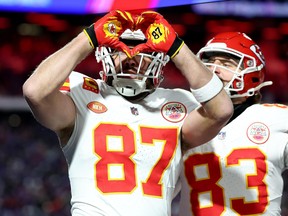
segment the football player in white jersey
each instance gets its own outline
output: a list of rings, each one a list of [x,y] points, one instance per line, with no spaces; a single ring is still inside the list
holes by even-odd
[[[173,198],[176,182],[180,174],[181,156],[180,139],[186,140],[183,150],[206,142],[218,133],[233,114],[233,105],[219,78],[211,73],[176,34],[170,24],[158,12],[146,11],[139,15],[117,10],[107,14],[82,32],[64,47],[50,56],[39,65],[23,86],[23,93],[36,119],[46,127],[56,132],[59,137],[64,154],[68,163],[72,197],[71,202],[71,212],[73,216],[119,215],[156,216],[166,216],[171,214],[171,202]],[[192,93],[181,89],[168,89],[158,88],[163,78],[163,67],[171,59],[191,84]],[[101,79],[95,79],[74,71],[77,64],[90,54],[94,49],[97,61],[102,62],[103,69],[100,73]]]
[[[197,54],[207,67],[221,79],[227,92],[230,96],[234,105],[234,114],[225,127],[209,142],[186,152],[183,159],[184,167],[181,174],[182,184],[180,204],[180,216],[227,216],[256,215],[277,216],[281,215],[281,199],[283,188],[282,172],[288,167],[288,106],[281,104],[260,104],[261,96],[259,90],[264,86],[271,85],[272,81],[264,81],[265,67],[265,60],[258,45],[245,34],[238,32],[225,32],[215,36]]]

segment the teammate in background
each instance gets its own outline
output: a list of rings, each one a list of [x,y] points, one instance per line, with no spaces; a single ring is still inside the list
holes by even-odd
[[[210,142],[187,151],[183,158],[184,168],[181,174],[182,182],[180,205],[180,216],[220,216],[256,215],[279,216],[281,212],[281,199],[283,188],[282,172],[288,167],[288,107],[281,104],[260,104],[261,98],[260,89],[265,86],[273,84],[269,81],[264,82],[265,66],[265,60],[258,45],[245,34],[238,32],[227,32],[216,35],[199,51],[197,55],[211,71],[219,77],[224,84],[224,88],[230,96],[234,105],[234,114],[227,124]]]
[[[39,65],[23,86],[23,93],[36,119],[46,127],[56,132],[58,136],[69,167],[69,177],[71,186],[72,204],[71,212],[73,216],[107,215],[112,216],[121,215],[125,216],[132,215],[142,216],[153,215],[165,216],[171,214],[171,203],[176,182],[180,174],[181,149],[180,144],[181,136],[185,143],[183,150],[206,142],[218,133],[222,126],[226,124],[233,112],[233,105],[220,80],[207,69],[176,34],[170,24],[158,13],[151,11],[144,12],[139,15],[117,10],[109,13],[87,28],[65,46],[50,56]],[[190,83],[196,101],[190,92],[179,89],[163,89],[158,87],[163,78],[163,67],[171,58]],[[102,79],[97,80],[72,70],[94,50],[96,50],[96,59],[102,62],[103,69],[100,73]],[[202,107],[196,109],[200,102]]]

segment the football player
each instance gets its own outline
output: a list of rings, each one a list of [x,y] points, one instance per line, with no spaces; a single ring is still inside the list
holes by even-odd
[[[118,216],[139,215],[137,216],[158,215],[171,215],[171,203],[176,182],[180,174],[181,149],[180,144],[181,137],[185,142],[184,149],[199,145],[214,137],[233,114],[233,105],[219,78],[211,73],[176,34],[171,25],[159,14],[153,11],[146,11],[140,14],[134,14],[124,11],[116,10],[109,13],[88,27],[65,46],[44,60],[24,84],[23,89],[24,95],[36,119],[44,126],[56,132],[58,136],[69,167],[69,176],[72,194],[71,205],[72,216],[97,215]],[[158,88],[163,78],[163,66],[171,59],[191,84],[192,92],[179,89],[168,89]],[[95,50],[97,61],[102,62],[103,69],[100,73],[101,79],[95,79],[72,70],[89,54]]]
[[[260,89],[265,86],[272,85],[272,81],[264,81],[265,69],[265,60],[259,46],[245,34],[240,32],[225,32],[215,36],[198,52],[198,56],[208,68],[222,80],[225,89],[229,95],[234,105],[234,114],[225,127],[210,141],[205,144],[187,151],[184,157],[184,168],[181,174],[182,184],[180,206],[180,216],[221,216],[258,215],[277,216],[281,215],[281,199],[283,188],[282,172],[288,167],[288,106],[281,104],[261,104],[261,96]]]

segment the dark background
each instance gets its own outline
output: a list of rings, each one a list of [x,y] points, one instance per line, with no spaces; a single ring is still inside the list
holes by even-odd
[[[1,11],[0,6],[0,215],[7,216],[27,215],[32,216],[44,216],[48,215],[59,216],[70,215],[70,192],[66,161],[60,149],[57,138],[54,133],[44,128],[35,121],[22,96],[22,85],[40,62],[48,56],[63,46],[81,31],[84,27],[89,25],[99,18],[101,14],[73,14]],[[194,6],[188,5],[154,9],[163,14],[195,54],[214,34],[224,31],[242,31],[248,34],[261,47],[266,59],[267,69],[266,80],[272,80],[275,85],[263,88],[263,102],[274,102],[288,104],[288,60],[288,4],[284,1],[228,1],[236,4],[226,4],[212,3]],[[172,88],[176,87],[189,88],[186,82],[171,63],[165,70],[165,78],[161,86]],[[96,73],[99,67],[93,54],[77,66],[76,70],[96,78],[100,76]],[[283,215],[287,216],[288,200],[287,195],[288,187],[286,182],[283,200]],[[284,178],[288,181],[287,171]]]

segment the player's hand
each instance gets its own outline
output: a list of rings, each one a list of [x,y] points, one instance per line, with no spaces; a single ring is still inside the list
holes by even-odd
[[[115,10],[110,12],[90,26],[84,29],[84,32],[88,38],[91,46],[94,49],[99,46],[105,46],[125,52],[128,57],[131,57],[131,51],[128,46],[119,40],[120,35],[127,29],[133,29],[135,24],[134,20],[132,16],[129,12],[119,10]]]
[[[164,17],[160,14],[156,12],[152,11],[146,11],[141,14],[138,18],[136,22],[136,28],[141,29],[147,38],[147,42],[143,44],[140,44],[133,48],[132,55],[136,55],[140,52],[164,52],[172,58],[177,54],[184,43],[177,35],[172,27]]]

